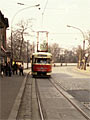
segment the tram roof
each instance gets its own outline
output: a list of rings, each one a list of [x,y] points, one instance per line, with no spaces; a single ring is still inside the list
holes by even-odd
[[[38,52],[31,54],[35,56],[36,54],[36,56],[39,55],[43,55],[52,56],[52,54],[47,52]]]

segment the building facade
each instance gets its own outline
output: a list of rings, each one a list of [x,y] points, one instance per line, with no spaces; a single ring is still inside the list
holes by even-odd
[[[6,18],[4,18],[4,16],[0,10],[0,66],[1,64],[1,63],[5,63],[7,60],[7,56],[6,43],[7,43],[6,38],[6,30],[9,26],[8,19]]]

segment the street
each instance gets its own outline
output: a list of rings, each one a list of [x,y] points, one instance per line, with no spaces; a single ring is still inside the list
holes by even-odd
[[[81,102],[81,104],[85,105],[87,110],[90,110],[90,76],[89,72],[83,72],[79,70],[74,66],[59,66],[57,67],[53,67],[52,75],[51,79],[56,82],[57,82],[58,86],[62,87],[62,89],[72,95],[77,101]],[[1,79],[0,80],[1,87],[0,90],[1,99],[0,100],[0,108],[1,106],[0,113],[0,119],[8,119],[9,116],[15,102],[15,100],[19,92],[21,86],[24,80],[24,78],[25,76],[14,75],[11,77],[5,77]],[[38,112],[38,108],[37,108],[35,100],[38,97],[35,97],[35,94],[37,93],[30,93],[36,91],[32,89],[34,85],[34,89],[36,89],[34,84],[35,79],[30,76],[32,75],[29,75],[25,86],[25,93],[23,94],[22,103],[19,109],[18,117],[17,118],[23,120],[25,116],[26,117],[31,119],[34,120],[38,117],[39,119]],[[38,79],[37,81],[39,86],[41,83],[41,88],[39,89],[43,88],[45,90],[45,95],[47,92],[47,95],[40,97],[42,98],[46,96],[47,98],[51,98],[57,96],[55,101],[56,105],[57,103],[56,99],[57,101],[58,94],[55,93],[57,92],[52,91],[52,89],[50,91],[49,88],[48,79]],[[50,109],[52,107],[50,106],[45,106],[46,109]],[[29,68],[26,72],[27,73],[29,72]],[[54,105],[53,108],[53,109],[57,109],[57,107],[54,108]],[[66,106],[62,106],[62,108],[64,107]],[[62,105],[61,102],[60,105]],[[47,103],[49,104],[48,101]],[[58,105],[59,107],[59,102]],[[31,117],[33,116],[34,118]],[[35,109],[36,107],[36,111]],[[71,118],[70,120],[72,120]],[[43,84],[43,87],[42,86]],[[58,117],[59,119],[59,116]]]
[[[57,84],[60,84],[64,89],[66,91],[69,93],[78,100],[86,105],[88,104],[89,110],[90,108],[90,75],[89,71],[87,75],[86,71],[84,72],[83,72],[79,70],[75,67],[54,67],[53,69],[52,78],[55,78],[53,79],[59,83]]]
[[[69,66],[65,67],[66,66],[61,67],[59,66],[57,67],[53,67],[52,75],[53,76],[49,79],[40,78],[35,79],[31,77],[31,74],[28,78],[28,82],[26,84],[25,93],[24,93],[22,101],[17,118],[17,120],[21,119],[23,120],[27,118],[27,119],[34,120],[42,120],[38,117],[40,117],[38,111],[41,108],[38,108],[37,102],[36,104],[37,99],[35,91],[37,92],[39,88],[39,95],[41,103],[42,114],[44,114],[45,119],[51,120],[51,119],[55,120],[59,120],[61,118],[65,120],[83,120],[86,118],[90,117],[90,113],[89,111],[90,105],[89,107],[90,99],[90,74],[86,73],[81,72],[83,71],[78,71],[78,70],[75,66],[73,67]],[[59,94],[52,84],[51,86],[50,79],[58,84],[57,85],[57,86],[72,95],[74,97],[70,97],[71,101],[73,101],[73,103],[80,107],[80,111],[84,110],[84,116],[86,113],[86,117],[84,119],[83,116],[77,110],[73,109],[72,105],[66,101],[61,94],[59,97]],[[38,89],[37,88],[35,82],[37,79]],[[75,99],[80,102],[78,102],[74,103],[75,102],[74,98]],[[82,104],[83,102],[84,100],[84,103],[87,103],[87,106],[86,104]],[[68,97],[69,95],[67,94],[66,96]],[[31,98],[29,97],[30,95],[31,97]],[[81,101],[81,105],[80,103]],[[65,101],[65,104],[64,102]],[[83,106],[84,105],[86,106]]]
[[[68,67],[55,67],[53,68],[52,77],[59,82],[60,82],[61,85],[65,87],[66,90],[83,89],[87,89],[90,90],[90,74],[88,74],[90,73],[86,74],[83,72],[77,71],[79,70],[75,68],[77,67],[70,67],[66,66]]]

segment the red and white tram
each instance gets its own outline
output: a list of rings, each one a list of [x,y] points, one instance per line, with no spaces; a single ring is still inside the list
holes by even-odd
[[[47,52],[36,52],[38,53],[33,53],[32,56],[32,63],[31,61],[32,67],[32,76],[34,77],[41,76],[41,77],[45,76],[50,77],[51,76],[52,68],[52,54]]]

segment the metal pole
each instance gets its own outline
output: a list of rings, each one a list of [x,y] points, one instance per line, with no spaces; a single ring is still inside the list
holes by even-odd
[[[28,68],[28,47],[29,41],[27,39],[27,70]]]
[[[85,36],[82,30],[78,28],[73,26],[67,25],[67,27],[71,27],[77,29],[82,33],[84,41],[83,39],[83,52],[85,49]]]
[[[12,30],[11,33],[11,65],[12,67],[13,59],[13,49],[12,46],[13,48],[12,41]]]
[[[78,30],[82,33],[83,37],[84,40],[83,40],[83,48],[82,48],[83,49],[83,54],[82,54],[83,57],[81,58],[80,63],[81,64],[82,60],[84,60],[85,57],[85,36],[82,30],[78,28],[73,26],[67,25],[67,27],[71,27],[74,28]],[[84,63],[83,63],[83,65],[81,65],[80,67],[83,67]],[[84,68],[85,68],[85,65]],[[81,54],[81,53],[80,53]],[[79,67],[79,66],[78,66]]]

